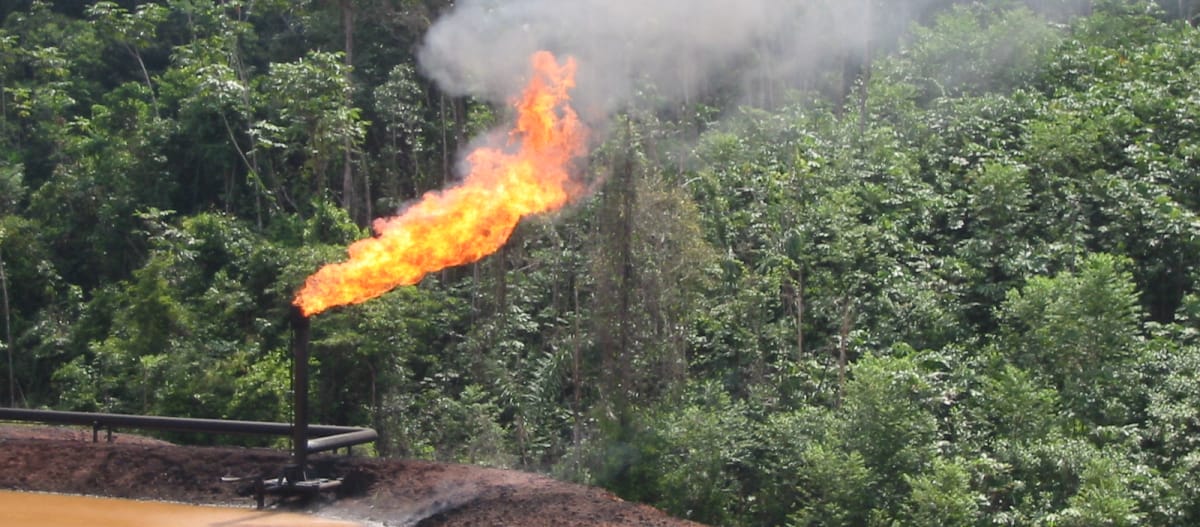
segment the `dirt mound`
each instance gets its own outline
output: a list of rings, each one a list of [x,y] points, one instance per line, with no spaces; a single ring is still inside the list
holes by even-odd
[[[362,521],[375,525],[424,527],[482,525],[557,526],[696,526],[700,524],[673,518],[653,508],[624,501],[603,490],[563,482],[535,474],[462,465],[403,460],[346,457],[327,454],[313,457],[312,464],[320,475],[343,478],[343,485],[333,493],[301,506],[329,516]],[[245,496],[245,485],[220,482],[223,476],[278,475],[290,457],[286,452],[268,449],[213,447],[184,447],[133,435],[116,434],[113,441],[93,443],[91,430],[0,424],[0,488],[10,489],[254,507],[253,499]]]

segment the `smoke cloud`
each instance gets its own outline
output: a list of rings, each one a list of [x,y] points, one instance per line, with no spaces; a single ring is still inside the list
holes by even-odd
[[[866,0],[463,0],[450,12],[438,20],[428,32],[418,57],[424,72],[448,92],[502,102],[516,92],[530,55],[539,48],[577,57],[580,68],[574,97],[584,114],[605,115],[629,103],[642,87],[653,86],[655,96],[662,104],[686,100],[708,89],[713,79],[728,79],[732,70],[745,86],[760,78],[776,83],[804,79],[823,61],[862,52],[868,38],[881,39],[881,32],[899,32],[917,11],[933,0],[898,2],[885,13],[871,13]]]

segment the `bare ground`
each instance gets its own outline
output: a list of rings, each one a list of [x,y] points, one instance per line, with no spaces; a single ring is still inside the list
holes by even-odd
[[[327,516],[360,521],[375,525],[427,527],[454,526],[633,526],[696,527],[700,524],[674,518],[652,507],[623,501],[608,491],[559,481],[531,473],[462,465],[396,459],[364,458],[325,454],[312,457],[311,464],[321,476],[343,478],[342,486],[306,503],[280,502],[273,506],[308,509]],[[279,475],[290,455],[274,449],[219,447],[186,447],[135,435],[116,434],[110,444],[102,431],[99,442],[93,444],[91,430],[65,427],[38,427],[0,424],[0,489],[35,491],[254,507],[254,498],[246,496],[247,484],[221,482],[222,476]]]

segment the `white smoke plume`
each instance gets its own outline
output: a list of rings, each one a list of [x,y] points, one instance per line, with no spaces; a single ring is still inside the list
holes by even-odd
[[[734,69],[750,83],[759,74],[775,81],[801,80],[823,62],[863,51],[868,39],[880,39],[880,32],[901,31],[915,13],[934,0],[907,0],[895,2],[883,12],[873,0],[462,0],[430,28],[418,56],[424,72],[450,93],[472,95],[499,102],[515,93],[530,54],[539,49],[575,56],[579,60],[578,88],[573,93],[583,113],[603,116],[627,104],[640,86],[653,86],[657,97],[666,103],[685,100],[705,90],[711,80]]]

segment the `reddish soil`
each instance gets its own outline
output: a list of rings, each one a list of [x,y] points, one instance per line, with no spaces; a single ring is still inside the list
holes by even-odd
[[[529,473],[461,465],[395,459],[363,458],[324,454],[312,457],[311,464],[321,476],[343,478],[342,486],[306,503],[268,500],[268,506],[305,508],[326,516],[361,521],[371,525],[428,527],[513,525],[528,526],[639,526],[696,527],[700,524],[671,517],[649,506],[626,502],[608,492]],[[0,425],[0,489],[37,491],[254,507],[254,498],[246,495],[247,484],[221,482],[222,476],[279,475],[290,454],[274,449],[218,447],[185,447],[134,435],[116,434],[110,444],[102,431],[99,443],[93,443],[91,429]]]

